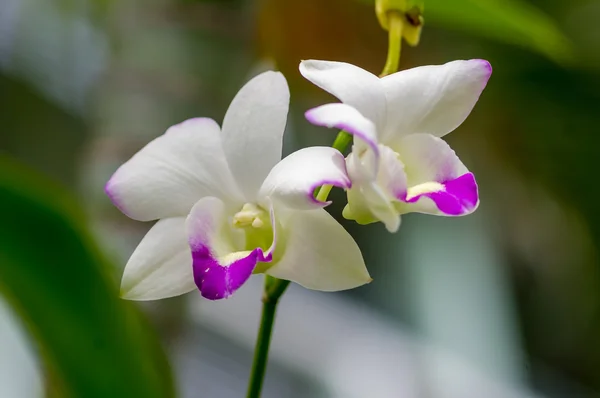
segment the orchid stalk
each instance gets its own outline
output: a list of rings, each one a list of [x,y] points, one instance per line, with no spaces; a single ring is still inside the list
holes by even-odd
[[[263,304],[260,324],[254,353],[254,357],[248,386],[247,397],[251,398],[260,396],[265,375],[271,338],[275,317],[277,307],[279,300],[289,285],[289,281],[275,278],[270,276],[266,276],[264,293],[262,299]]]

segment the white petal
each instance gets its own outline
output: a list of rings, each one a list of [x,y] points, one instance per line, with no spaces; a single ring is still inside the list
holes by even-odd
[[[286,80],[281,73],[269,71],[258,75],[243,86],[233,100],[225,116],[223,124],[223,146],[229,166],[239,185],[246,196],[247,201],[251,202],[255,200],[258,189],[270,171],[281,159],[282,151],[282,140],[286,124],[289,102],[289,91]]]
[[[479,203],[477,187],[474,177],[456,155],[446,142],[439,138],[426,134],[414,134],[402,138],[399,142],[398,150],[400,157],[404,163],[408,182],[407,196],[403,199],[408,203],[401,206],[401,211],[406,212],[412,211],[438,215],[456,216],[468,214],[474,211]]]
[[[343,212],[344,218],[354,220],[360,224],[368,224],[377,221],[381,221],[385,226],[388,231],[393,233],[398,231],[401,220],[398,211],[390,199],[381,188],[375,183],[366,183],[354,187],[347,191],[348,203]]]
[[[488,61],[476,59],[467,61],[456,61],[437,66],[423,66],[399,72],[382,78],[381,82],[385,89],[388,109],[385,131],[379,140],[392,146],[396,139],[404,135],[415,133],[426,133],[441,137],[457,128],[466,118],[470,113],[486,85],[492,70]]]
[[[168,129],[166,133],[150,142],[117,170],[106,185],[105,191],[115,205],[128,216],[136,220],[147,221],[161,218],[183,216],[187,215],[195,202],[204,196],[210,195],[241,201],[240,195],[226,163],[221,144],[219,127],[213,120],[205,118],[198,118],[185,121]]]
[[[176,296],[192,291],[196,288],[192,271],[192,258],[191,251],[188,245],[184,217],[160,219],[149,231],[134,251],[125,268],[121,284],[121,294],[123,298],[134,300],[153,300]]]
[[[441,182],[458,177],[468,172],[468,170],[445,141],[440,138],[427,134],[414,134],[402,138],[399,143],[397,151],[404,165],[407,176],[409,186],[412,186],[428,182]]]
[[[339,62],[312,60],[301,61],[300,72],[304,77],[316,85],[335,96],[341,101],[359,110],[359,112],[378,126],[384,122],[386,111],[386,103],[385,94],[378,77],[367,71],[351,64]]]
[[[320,106],[307,111],[305,114],[307,120],[313,124],[330,128],[334,128],[342,129],[351,134],[360,140],[355,140],[355,144],[360,145],[359,150],[363,150],[366,143],[377,155],[378,147],[377,130],[375,124],[364,116],[355,108],[349,105],[340,103],[333,103]]]
[[[296,151],[279,162],[271,171],[265,180],[259,192],[259,198],[269,197],[274,201],[293,209],[304,210],[322,207],[330,203],[317,201],[313,195],[315,188],[325,184],[331,185],[347,189],[351,184],[346,172],[345,160],[342,154],[334,148],[328,147],[310,147]]]
[[[322,209],[301,212],[293,212],[284,224],[286,246],[282,258],[272,267],[267,270],[267,274],[283,279],[290,280],[310,289],[326,291],[336,291],[354,288],[370,282],[371,279],[366,268],[359,248],[353,239],[335,219]]]
[[[404,165],[400,158],[400,154],[389,147],[381,145],[380,150],[380,160],[379,171],[377,177],[377,183],[388,196],[390,198],[395,200],[406,195],[408,183]]]
[[[388,147],[380,145],[378,149],[380,153],[378,170],[376,178],[371,177],[368,169],[372,156],[371,152],[365,152],[359,157],[354,150],[347,158],[347,167],[353,186],[348,192],[348,204],[344,210],[343,216],[348,219],[355,220],[361,224],[367,224],[378,220],[383,222],[389,232],[396,232],[401,224],[399,214],[394,204],[398,199],[406,197],[407,183],[403,164],[398,158],[398,154]]]

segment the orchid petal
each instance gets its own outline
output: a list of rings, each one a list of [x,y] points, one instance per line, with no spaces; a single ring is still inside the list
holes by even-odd
[[[344,130],[360,140],[355,140],[355,145],[359,145],[359,150],[363,151],[365,143],[378,156],[378,147],[377,130],[375,124],[370,120],[365,117],[355,108],[349,105],[340,103],[331,103],[308,110],[305,114],[307,120],[313,124],[330,128],[336,128]]]
[[[347,191],[348,203],[343,212],[344,218],[354,220],[360,224],[367,224],[378,221],[381,221],[389,232],[396,232],[399,228],[401,222],[398,211],[390,199],[381,188],[375,183],[364,183]]]
[[[477,184],[474,177],[459,159],[451,148],[442,139],[426,134],[414,134],[403,138],[399,144],[399,154],[404,163],[408,181],[408,189],[405,197],[399,199],[408,203],[399,207],[402,212],[412,211],[437,215],[456,216],[469,214],[476,210],[479,203]]]
[[[380,154],[381,152],[379,171],[377,177],[377,183],[392,200],[406,195],[408,187],[407,177],[404,169],[405,167],[403,163],[400,159],[400,155],[389,147],[381,145]]]
[[[134,300],[153,300],[176,296],[189,292],[195,289],[192,271],[192,257],[187,241],[184,217],[162,219],[152,227],[139,244],[130,258],[125,268],[121,284],[121,294],[123,298]]]
[[[402,136],[415,133],[426,133],[441,137],[457,128],[466,118],[470,113],[490,78],[492,70],[488,61],[476,59],[465,61],[455,61],[436,66],[424,66],[402,71],[382,78],[381,82],[385,89],[388,109],[385,131],[380,140],[391,146]]]
[[[229,166],[248,202],[254,201],[259,188],[270,171],[281,159],[282,151],[282,141],[286,123],[289,103],[289,90],[285,79],[281,73],[269,71],[256,76],[242,87],[233,100],[225,116],[223,124],[223,146]]]
[[[300,68],[300,73],[308,80],[336,97],[341,101],[355,108],[365,117],[378,126],[384,121],[386,110],[386,103],[385,94],[379,78],[371,73],[349,63],[313,60],[301,61]]]
[[[213,120],[205,118],[197,118],[185,121],[168,129],[166,133],[150,142],[116,171],[106,185],[105,190],[112,202],[125,214],[131,218],[142,221],[148,221],[161,218],[183,216],[187,215],[194,204],[199,198],[209,195],[228,198],[232,201],[241,201],[241,196],[229,171],[221,145],[219,127]]]
[[[325,184],[343,188],[349,188],[351,184],[346,171],[345,160],[342,154],[334,148],[328,147],[310,147],[296,151],[279,162],[271,171],[265,180],[259,192],[259,198],[271,197],[275,201],[283,204],[292,209],[305,210],[322,207],[330,203],[316,200],[313,195],[315,188]]]
[[[233,246],[228,225],[229,221],[225,212],[225,204],[219,199],[212,197],[205,197],[195,204],[186,221],[189,247],[192,253],[192,260],[193,278],[202,296],[208,299],[213,300],[228,298],[247,281],[259,262],[271,262],[274,243],[269,251],[265,252],[260,247],[246,251],[236,251]]]
[[[325,291],[336,291],[354,288],[370,282],[371,278],[366,268],[359,248],[353,239],[335,219],[322,209],[300,212],[292,212],[284,222],[286,248],[280,260],[265,272],[275,277],[292,281],[310,289]]]
[[[347,166],[349,175],[353,183],[353,187],[348,192],[348,204],[342,213],[345,218],[354,220],[361,224],[367,224],[378,220],[383,222],[387,229],[391,232],[396,232],[401,224],[398,212],[392,202],[396,201],[398,197],[406,196],[407,183],[403,165],[398,158],[398,154],[388,147],[380,145],[379,151],[381,155],[379,159],[378,171],[375,177],[370,178],[371,174],[368,168],[372,162],[370,158],[374,156],[371,152],[364,152],[360,158],[354,150],[347,158]]]

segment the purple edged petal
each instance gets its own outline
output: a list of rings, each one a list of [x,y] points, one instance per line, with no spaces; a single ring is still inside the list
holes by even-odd
[[[206,196],[215,196],[229,199],[234,203],[242,199],[228,168],[222,148],[219,127],[214,120],[206,118],[197,118],[185,121],[168,129],[166,133],[150,142],[117,170],[106,185],[105,191],[111,200],[124,214],[136,220],[145,221],[171,217],[185,217],[199,198]]]
[[[225,204],[220,200],[213,197],[206,197],[196,203],[186,220],[189,246],[192,252],[192,268],[195,282],[203,297],[212,300],[222,299],[231,296],[249,278],[259,262],[270,262],[275,245],[275,236],[271,248],[265,252],[260,248],[256,248],[250,251],[237,250],[231,237],[234,232],[231,228],[229,218],[225,212]],[[271,221],[273,224],[273,217],[271,213]]]
[[[405,196],[398,196],[399,200],[407,203],[401,207],[400,212],[419,212],[438,215],[457,216],[472,213],[477,207],[479,202],[477,185],[474,176],[468,170],[444,140],[427,134],[414,134],[403,138],[399,144],[399,155],[404,164],[408,181],[408,189]]]
[[[457,178],[439,184],[437,190],[421,193],[405,200],[409,203],[415,203],[424,196],[432,200],[437,208],[445,215],[452,216],[459,216],[471,213],[477,208],[479,202],[478,195],[478,188],[473,173],[467,173]]]
[[[391,146],[403,136],[418,133],[430,134],[441,137],[457,128],[468,116],[478,100],[492,73],[492,68],[488,61],[479,59],[448,62],[444,65],[426,66],[418,67],[398,72],[382,78],[381,82],[385,89],[387,100],[387,123],[379,141]]]
[[[378,148],[377,130],[375,124],[370,120],[364,116],[355,108],[349,105],[341,103],[330,103],[309,110],[304,113],[306,118],[311,124],[333,128],[342,129],[359,138],[374,151],[377,152]]]
[[[386,110],[386,100],[384,91],[378,77],[367,71],[351,64],[340,62],[312,60],[306,60],[301,62],[299,69],[301,74],[307,79],[319,87],[332,94],[344,103],[356,108],[359,112],[378,126],[384,122]]]
[[[332,128],[342,129],[351,134],[355,137],[355,150],[361,153],[367,149],[369,149],[373,152],[372,161],[369,165],[372,176],[376,175],[379,161],[379,150],[376,125],[373,122],[364,116],[355,108],[349,105],[340,103],[331,103],[306,111],[305,116],[310,123],[321,126]]]
[[[313,193],[316,187],[326,184],[346,189],[352,186],[346,171],[345,159],[342,154],[334,148],[328,147],[311,147],[302,149],[291,154],[279,162],[271,171],[265,180],[259,192],[259,198],[270,198],[275,202],[283,204],[291,209],[306,210],[325,206],[331,202],[320,202],[314,198]]]

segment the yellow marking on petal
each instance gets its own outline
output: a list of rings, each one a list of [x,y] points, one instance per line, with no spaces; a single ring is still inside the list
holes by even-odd
[[[219,259],[219,263],[224,266],[228,266],[236,261],[237,261],[246,257],[252,252],[250,251],[238,251],[240,252],[236,252],[230,253],[220,258]]]
[[[445,189],[443,185],[437,182],[427,182],[408,188],[407,195],[406,199],[409,200],[417,196],[427,193],[443,191]]]

